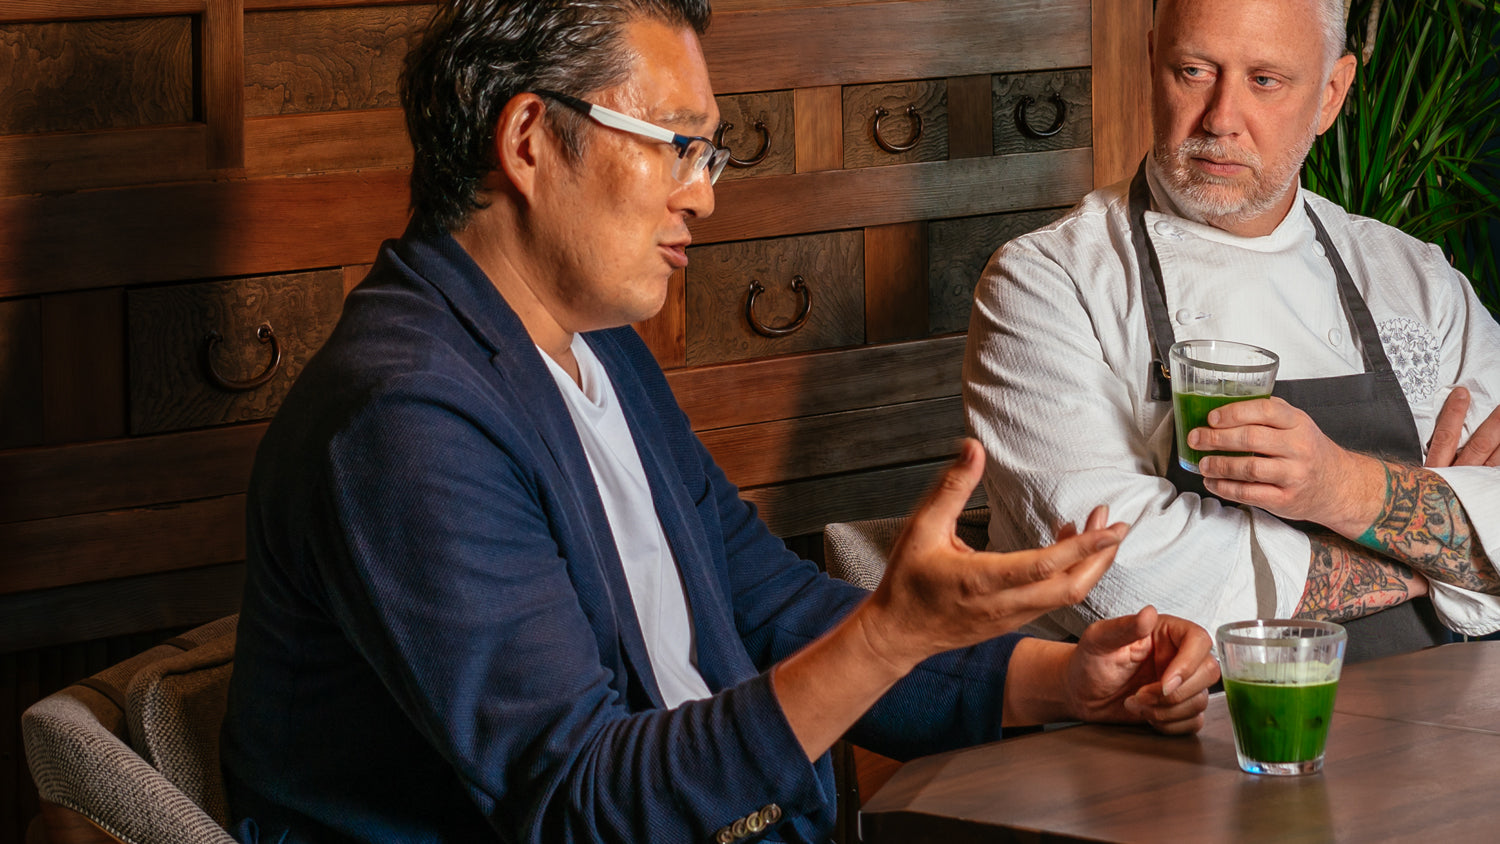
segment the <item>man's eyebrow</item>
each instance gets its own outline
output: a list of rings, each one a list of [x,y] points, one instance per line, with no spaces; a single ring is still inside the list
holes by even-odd
[[[693,127],[702,125],[708,122],[708,115],[704,112],[691,109],[682,109],[676,111],[668,112],[661,115],[656,122],[668,127]]]

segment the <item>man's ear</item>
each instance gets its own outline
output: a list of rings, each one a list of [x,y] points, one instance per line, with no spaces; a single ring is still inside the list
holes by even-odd
[[[1354,79],[1358,64],[1353,54],[1345,54],[1336,61],[1331,72],[1323,93],[1323,100],[1320,107],[1318,134],[1326,132],[1338,116]]]
[[[522,93],[510,98],[498,119],[494,140],[498,170],[518,194],[530,201],[534,198],[539,164],[556,153],[556,140],[545,124],[544,117],[546,106],[535,93]]]

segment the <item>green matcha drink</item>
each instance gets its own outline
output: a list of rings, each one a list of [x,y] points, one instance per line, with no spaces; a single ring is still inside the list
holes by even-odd
[[[1241,454],[1237,452],[1209,452],[1199,451],[1188,446],[1187,434],[1195,428],[1208,427],[1208,414],[1214,409],[1229,403],[1257,398],[1267,398],[1271,394],[1257,395],[1210,395],[1198,393],[1173,393],[1173,400],[1179,463],[1189,471],[1198,472],[1198,464],[1203,455],[1216,453],[1227,454]]]
[[[1251,774],[1300,775],[1316,773],[1322,768],[1347,638],[1346,630],[1335,623],[1300,619],[1259,619],[1227,623],[1219,627],[1216,636],[1217,652],[1224,681],[1225,699],[1234,735],[1237,760],[1242,770]]]
[[[1301,763],[1320,759],[1324,752],[1337,686],[1337,681],[1307,685],[1277,684],[1226,680],[1224,684],[1236,741],[1242,755],[1258,762],[1277,763]]]
[[[1224,340],[1205,339],[1176,342],[1169,350],[1170,376],[1174,407],[1175,431],[1179,465],[1186,470],[1201,474],[1197,464],[1205,453],[1188,447],[1187,434],[1195,428],[1207,427],[1207,415],[1215,408],[1234,401],[1269,397],[1273,391],[1279,359],[1275,353],[1255,346]]]

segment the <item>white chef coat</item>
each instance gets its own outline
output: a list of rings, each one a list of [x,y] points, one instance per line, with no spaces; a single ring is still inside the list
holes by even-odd
[[[1264,511],[1180,492],[1165,478],[1173,434],[1170,403],[1150,400],[1148,374],[1152,353],[1129,224],[1129,180],[1090,194],[1062,220],[1008,243],[989,261],[976,290],[964,370],[968,430],[986,447],[991,548],[1009,550],[1046,544],[1062,522],[1080,522],[1094,504],[1109,504],[1112,518],[1133,524],[1112,568],[1082,604],[1050,615],[1048,632],[1077,634],[1093,620],[1135,612],[1147,603],[1212,630],[1231,619],[1293,616],[1304,592],[1310,553],[1308,536]],[[1364,369],[1329,266],[1302,206],[1308,201],[1324,223],[1371,311],[1424,443],[1430,439],[1438,412],[1453,385],[1465,385],[1473,395],[1465,436],[1500,402],[1500,328],[1438,249],[1373,220],[1352,215],[1304,188],[1283,223],[1265,237],[1243,238],[1178,216],[1157,181],[1152,177],[1153,209],[1145,214],[1149,236],[1159,255],[1166,302],[1177,340],[1219,338],[1260,345],[1280,355],[1279,380],[1348,375]],[[1461,501],[1487,554],[1500,557],[1500,468],[1454,467],[1438,470]],[[1454,631],[1477,636],[1500,628],[1500,599],[1434,583],[1432,599],[1442,621]]]

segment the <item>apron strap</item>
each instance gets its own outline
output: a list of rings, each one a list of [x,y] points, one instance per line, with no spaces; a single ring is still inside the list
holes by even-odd
[[[1141,290],[1146,313],[1148,334],[1153,350],[1153,359],[1150,369],[1150,398],[1154,401],[1171,401],[1169,360],[1168,353],[1176,339],[1165,303],[1165,296],[1159,259],[1146,231],[1144,215],[1150,206],[1150,191],[1146,176],[1146,159],[1143,159],[1130,187],[1130,204],[1131,236],[1141,277]]]
[[[1378,330],[1366,302],[1359,292],[1345,263],[1318,216],[1314,212],[1310,203],[1304,202],[1304,208],[1314,228],[1317,242],[1321,245],[1337,279],[1341,300],[1347,311],[1356,337],[1359,343],[1366,370],[1378,375],[1392,372],[1392,367],[1380,340]]]

